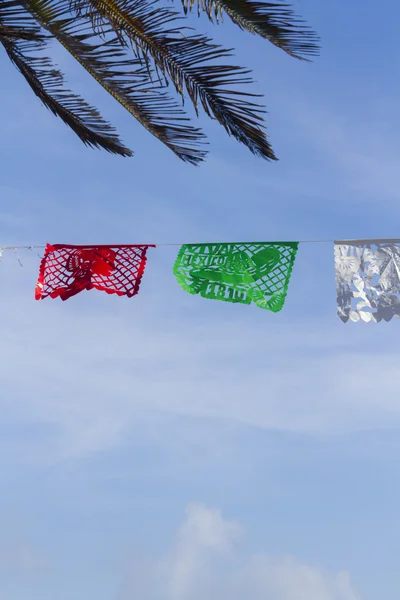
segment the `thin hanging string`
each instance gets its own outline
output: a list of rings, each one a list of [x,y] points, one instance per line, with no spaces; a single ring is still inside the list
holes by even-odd
[[[320,244],[334,243],[335,244],[357,244],[364,245],[382,243],[400,243],[400,238],[367,238],[365,239],[348,239],[344,240],[332,239],[315,239],[295,240],[295,239],[283,241],[281,240],[277,241],[269,240],[245,242],[233,242],[235,241],[224,242],[220,241],[216,242],[195,242],[173,243],[136,243],[133,245],[142,246],[171,247],[176,247],[184,245],[208,245],[224,243],[253,243],[268,243],[272,244],[287,243],[292,243],[297,242],[301,244],[315,243]],[[45,249],[46,245],[15,245],[13,246],[0,246],[0,251],[8,250],[16,253],[20,250],[41,250]],[[76,247],[94,247],[99,246],[98,244],[82,245],[77,244]],[[107,246],[112,247],[123,246],[123,244],[107,244]],[[126,244],[127,247],[133,244]]]
[[[18,247],[14,248],[14,251],[17,259],[20,266],[23,267],[23,265],[20,258],[18,250],[20,249],[16,248]]]

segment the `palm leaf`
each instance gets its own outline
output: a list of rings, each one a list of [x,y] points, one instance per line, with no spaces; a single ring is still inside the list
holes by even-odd
[[[46,39],[40,28],[16,3],[11,1],[3,3],[0,7],[0,42],[11,60],[21,73],[34,92],[51,112],[62,119],[78,136],[87,146],[102,148],[112,153],[130,157],[133,153],[121,143],[113,127],[102,118],[98,111],[89,105],[81,98],[64,87],[64,81],[62,73],[53,66],[49,58],[38,56],[31,56],[32,52],[41,51],[45,45]]]
[[[0,38],[3,40],[22,40],[29,41],[41,42],[45,39],[41,34],[35,31],[27,31],[20,27],[12,27],[4,25],[0,22]]]
[[[250,72],[238,67],[221,64],[214,62],[233,55],[231,51],[213,43],[211,39],[204,35],[190,34],[186,28],[176,26],[182,20],[177,13],[159,6],[157,2],[147,2],[147,0],[74,0],[73,5],[79,13],[95,19],[98,25],[101,17],[103,23],[109,23],[120,38],[123,33],[132,42],[138,59],[151,58],[156,71],[173,82],[178,93],[183,96],[187,93],[196,110],[200,104],[208,116],[215,118],[223,125],[228,133],[244,144],[256,155],[269,159],[276,159],[262,126],[262,107],[250,101],[254,94],[231,90],[235,86],[251,83],[251,79],[245,76]]]
[[[0,4],[0,33],[2,39],[34,41],[43,44],[46,38],[40,27],[24,9],[20,6],[16,0],[3,0]]]
[[[202,147],[204,136],[199,129],[187,124],[189,120],[180,106],[163,91],[161,84],[150,80],[148,71],[138,59],[127,58],[127,52],[115,38],[109,39],[100,43],[96,37],[96,43],[90,42],[94,35],[91,23],[85,18],[71,17],[67,11],[67,3],[59,0],[21,0],[21,2],[37,21],[68,50],[71,54],[90,74],[108,92],[150,132],[159,139],[184,161],[197,164],[205,158],[205,152]]]
[[[260,157],[277,160],[264,131],[263,119],[264,109],[254,99],[257,95],[243,91],[242,85],[251,83],[250,71],[224,63],[224,59],[232,56],[232,50],[223,48],[204,35],[195,34],[182,25],[182,19],[177,12],[159,5],[157,0],[0,0],[0,41],[11,59],[46,106],[67,123],[85,143],[125,155],[132,154],[120,142],[114,130],[97,111],[64,87],[62,74],[53,67],[49,59],[37,54],[51,37],[57,39],[92,77],[147,129],[183,160],[196,165],[204,159],[204,136],[200,130],[190,125],[182,107],[164,91],[170,82],[182,99],[189,97],[197,114],[201,107],[210,118],[216,119],[226,131]],[[262,3],[255,0],[197,0],[198,12],[205,11],[214,23],[225,13],[241,28],[262,36],[291,55],[306,60],[318,52],[318,38],[295,14],[284,0]],[[196,0],[182,0],[185,13],[192,9]]]
[[[81,98],[63,87],[63,78],[61,72],[53,68],[48,58],[30,57],[24,55],[19,45],[12,41],[5,41],[0,39],[9,57],[22,74],[34,92],[51,112],[62,119],[78,136],[86,145],[105,149],[110,152],[124,156],[132,156],[132,152],[121,143],[113,127],[103,120],[97,110],[91,107]]]
[[[243,29],[267,39],[273,44],[283,50],[288,54],[298,59],[307,60],[311,57],[319,54],[319,38],[316,33],[297,16],[287,3],[277,0],[273,2],[260,2],[253,0],[197,0],[198,13],[205,11],[210,20],[218,23],[225,12],[237,26]],[[181,0],[185,13],[192,10],[196,0]]]

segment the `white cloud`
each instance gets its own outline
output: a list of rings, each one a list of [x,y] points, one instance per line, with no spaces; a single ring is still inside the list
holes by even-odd
[[[207,509],[199,503],[188,506],[186,519],[179,531],[173,552],[164,569],[167,569],[168,588],[171,599],[176,600],[183,600],[190,595],[193,582],[197,577],[201,576],[207,563],[207,558],[210,553],[217,555],[226,552],[231,548],[241,529],[237,524],[229,522],[223,519],[219,511]]]
[[[361,600],[353,586],[349,575],[345,570],[334,574],[326,574],[312,566],[304,564],[292,557],[282,557],[274,558],[268,555],[243,555],[237,544],[243,528],[236,523],[224,519],[219,512],[199,504],[189,505],[185,521],[178,532],[173,548],[165,558],[147,565],[146,569],[136,569],[127,582],[118,596],[118,600],[126,600],[133,597],[140,597],[146,600],[155,599],[161,590],[164,600],[219,600],[224,597],[233,600],[309,600]]]
[[[334,575],[328,575],[323,573],[311,566],[302,564],[292,557],[286,557],[275,559],[265,556],[258,556],[250,559],[249,563],[242,578],[242,586],[243,590],[247,589],[252,600],[261,600],[267,598],[271,600],[362,600],[356,592],[346,571],[342,571]]]

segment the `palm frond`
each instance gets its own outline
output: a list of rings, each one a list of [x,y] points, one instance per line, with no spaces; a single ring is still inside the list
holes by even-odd
[[[71,127],[85,144],[101,147],[121,155],[131,155],[130,151],[122,145],[113,127],[101,117],[98,111],[64,87],[63,75],[42,52],[49,39],[55,38],[100,85],[149,131],[184,161],[197,165],[205,158],[204,135],[200,129],[192,126],[181,105],[166,93],[165,89],[171,82],[182,99],[189,98],[197,114],[202,108],[207,116],[218,121],[229,134],[245,145],[257,156],[272,160],[276,158],[266,135],[263,120],[264,108],[254,99],[260,97],[242,87],[252,83],[249,70],[225,63],[225,59],[232,56],[232,51],[214,43],[208,36],[194,33],[184,25],[186,18],[170,8],[160,5],[158,0],[0,0],[0,42],[35,93],[49,109]],[[186,14],[197,4],[198,12],[205,11],[212,22],[218,22],[225,13],[241,28],[263,37],[293,56],[305,60],[318,53],[318,37],[294,12],[286,0],[273,0],[263,3],[257,0],[181,0]]]
[[[15,41],[2,39],[0,34],[0,41],[11,60],[21,73],[34,92],[48,109],[55,115],[59,117],[75,132],[85,145],[102,148],[109,152],[123,156],[132,156],[132,152],[121,143],[113,127],[103,120],[97,110],[87,104],[83,99],[64,88],[64,83],[62,73],[54,68],[50,60],[45,57],[34,57],[25,55],[22,50],[21,44]]]
[[[42,36],[39,32],[33,31],[27,31],[21,27],[12,27],[1,24],[1,16],[0,18],[0,37],[5,40],[19,40],[32,41],[40,43],[44,40],[44,36]]]
[[[277,0],[273,2],[260,2],[253,0],[197,0],[198,13],[204,11],[212,22],[218,22],[225,12],[237,26],[242,29],[261,36],[293,57],[303,60],[307,60],[319,54],[319,36],[298,17],[287,3]],[[189,12],[195,4],[195,0],[181,0],[185,13]]]
[[[148,71],[139,60],[127,56],[126,49],[114,38],[99,43],[98,38],[92,44],[93,28],[86,18],[71,17],[66,10],[67,3],[59,0],[20,0],[25,7],[43,27],[67,49],[70,53],[91,75],[106,90],[152,134],[159,139],[184,161],[197,164],[203,160],[206,153],[202,147],[204,136],[199,129],[188,124],[189,119],[179,105],[163,91],[163,86],[150,80]]]
[[[0,34],[3,39],[34,41],[39,44],[43,44],[46,38],[40,27],[24,9],[20,6],[16,0],[3,0],[0,4]]]
[[[54,67],[49,58],[41,56],[33,56],[31,52],[39,52],[43,50],[47,37],[43,34],[39,25],[14,2],[10,1],[0,5],[0,42],[11,60],[21,73],[33,91],[47,108],[73,130],[84,143],[89,146],[102,148],[112,153],[130,157],[133,153],[121,143],[112,126],[103,119],[99,113],[82,99],[64,87],[64,81],[62,73]]]
[[[139,60],[152,58],[155,70],[174,83],[177,92],[183,96],[187,93],[197,112],[200,103],[208,116],[217,119],[224,127],[228,133],[244,144],[254,153],[263,158],[276,159],[262,126],[262,107],[250,101],[256,95],[244,92],[232,91],[233,87],[251,83],[251,78],[245,76],[250,72],[239,67],[216,63],[220,59],[232,56],[232,51],[223,48],[204,35],[189,34],[189,29],[175,26],[182,21],[176,12],[159,6],[158,2],[143,0],[74,0],[72,5],[80,13],[92,18],[102,17],[103,23],[109,23],[120,38],[123,33],[131,42]]]

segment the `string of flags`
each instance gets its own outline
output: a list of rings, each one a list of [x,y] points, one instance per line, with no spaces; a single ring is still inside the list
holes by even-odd
[[[176,281],[185,292],[192,294],[199,294],[202,298],[234,303],[249,304],[253,303],[260,308],[277,313],[283,308],[300,243],[333,241],[338,315],[343,322],[351,321],[378,322],[382,320],[389,321],[394,317],[400,317],[400,239],[368,239],[362,240],[309,240],[298,242],[211,243],[185,244],[180,247],[173,269]],[[17,246],[0,248],[0,259],[4,250],[13,250],[22,266],[17,250],[23,248],[31,250],[44,248],[44,255],[41,260],[35,291],[35,299],[58,298],[64,301],[85,290],[94,289],[119,296],[133,297],[138,293],[146,267],[148,250],[157,246],[153,244],[127,245],[83,245],[48,244],[44,246]]]

